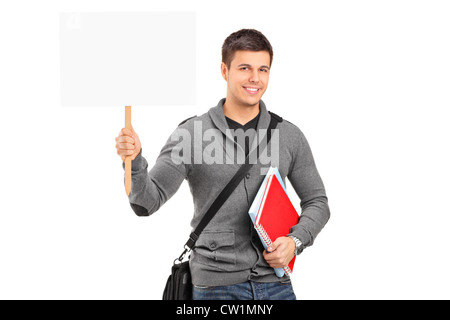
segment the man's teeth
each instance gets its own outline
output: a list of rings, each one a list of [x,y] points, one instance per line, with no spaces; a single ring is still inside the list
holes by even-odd
[[[245,88],[248,90],[254,92],[258,91],[260,89],[252,88]]]

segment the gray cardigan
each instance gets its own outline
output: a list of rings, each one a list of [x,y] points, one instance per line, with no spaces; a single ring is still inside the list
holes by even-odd
[[[323,184],[315,165],[309,145],[300,129],[284,119],[277,127],[278,135],[274,135],[266,150],[266,157],[258,160],[206,228],[200,236],[190,257],[190,264],[193,284],[203,286],[231,285],[250,280],[258,282],[273,282],[287,280],[287,276],[278,279],[271,267],[265,261],[262,254],[264,250],[249,218],[248,211],[270,165],[277,166],[284,183],[287,176],[301,201],[301,214],[298,224],[293,227],[290,234],[300,239],[304,247],[311,246],[315,238],[327,222],[330,216],[328,202]],[[138,216],[147,216],[152,214],[174,195],[184,180],[188,181],[194,204],[194,210],[191,226],[194,229],[208,208],[229,180],[234,176],[242,162],[239,157],[244,151],[240,144],[235,142],[227,124],[223,110],[224,98],[217,105],[201,116],[191,118],[178,126],[161,150],[154,166],[148,172],[148,162],[140,153],[132,163],[132,188],[129,199],[132,208]],[[257,143],[259,129],[268,129],[270,116],[262,99],[260,105],[260,116],[257,126],[257,132],[249,136],[253,148]],[[222,147],[215,150],[214,160],[202,158],[202,152],[211,151],[213,145]],[[191,139],[186,139],[186,134],[190,134]],[[268,164],[264,159],[273,159]]]

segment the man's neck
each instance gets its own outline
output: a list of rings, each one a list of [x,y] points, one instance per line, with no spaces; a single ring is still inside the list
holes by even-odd
[[[248,105],[244,106],[245,105],[234,104],[226,100],[223,106],[225,116],[243,125],[244,125],[256,117],[260,113],[259,103],[253,106]]]

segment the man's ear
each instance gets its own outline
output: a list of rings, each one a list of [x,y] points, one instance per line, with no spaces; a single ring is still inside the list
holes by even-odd
[[[226,65],[223,61],[221,64],[221,71],[222,77],[223,77],[226,82],[227,80],[227,72],[228,70]]]

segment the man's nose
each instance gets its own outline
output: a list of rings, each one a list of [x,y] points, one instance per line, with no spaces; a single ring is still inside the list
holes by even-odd
[[[252,82],[256,83],[259,82],[260,77],[259,76],[258,70],[253,70],[253,72],[251,74],[249,81]]]

